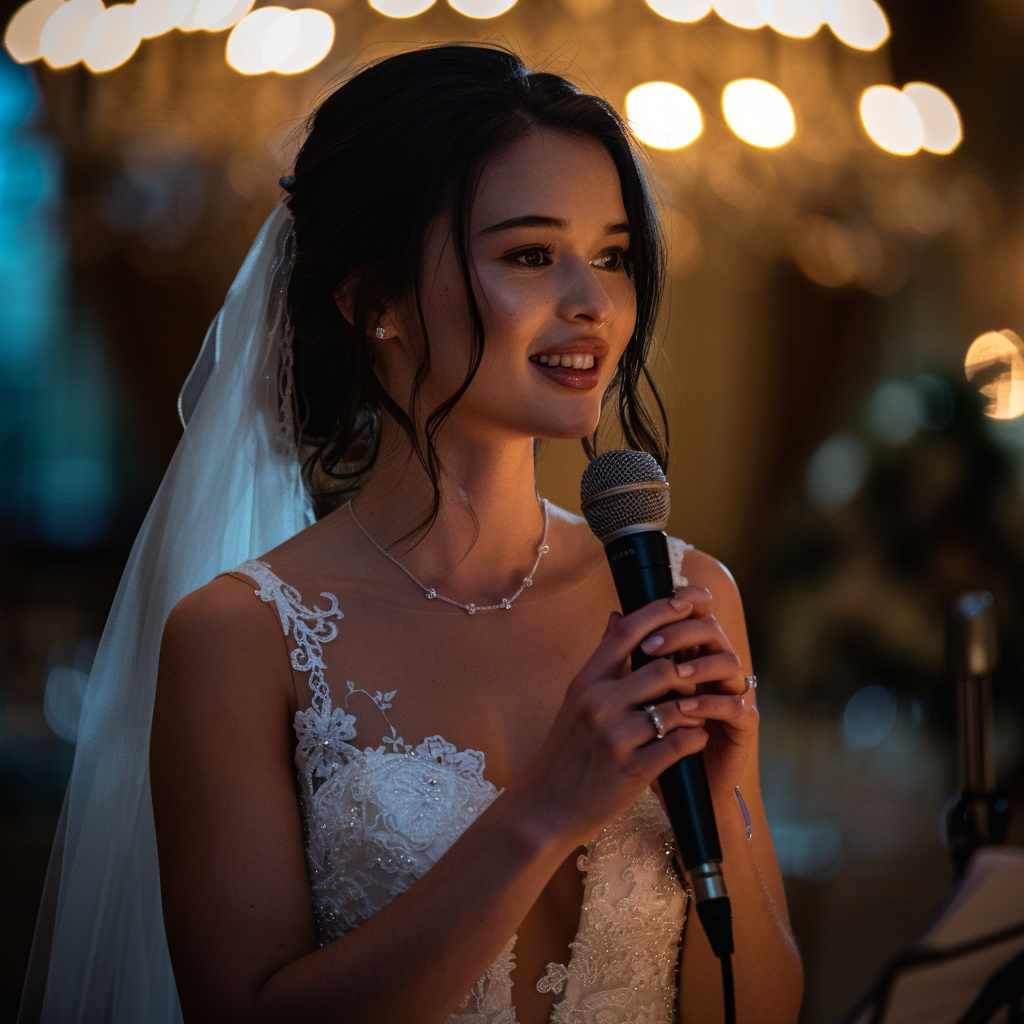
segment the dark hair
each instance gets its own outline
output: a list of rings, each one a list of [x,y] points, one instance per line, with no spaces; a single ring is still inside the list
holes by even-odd
[[[641,377],[651,388],[665,428],[665,411],[645,365],[664,286],[664,246],[655,205],[628,128],[610,105],[551,73],[531,73],[516,55],[500,47],[468,44],[435,46],[395,55],[363,70],[329,96],[314,113],[292,177],[283,181],[294,220],[295,258],[285,302],[293,336],[294,414],[305,482],[320,515],[357,492],[377,456],[381,415],[390,414],[404,430],[434,486],[433,507],[414,533],[431,525],[440,507],[439,464],[434,442],[439,429],[472,380],[483,356],[484,328],[472,286],[468,250],[468,221],[477,181],[485,160],[540,128],[596,139],[605,146],[617,168],[632,235],[627,260],[637,299],[637,324],[605,400],[614,396],[625,441],[666,463],[668,449],[641,396]],[[460,388],[425,417],[425,437],[419,437],[410,416],[385,391],[375,374],[370,325],[384,310],[406,296],[414,295],[424,335],[424,348],[414,383],[417,390],[429,373],[431,358],[419,291],[422,247],[431,221],[445,208],[451,209],[455,247],[465,283],[473,333],[470,363]],[[350,324],[339,311],[333,292],[342,281],[350,288],[355,307]],[[592,458],[596,437],[582,440]]]

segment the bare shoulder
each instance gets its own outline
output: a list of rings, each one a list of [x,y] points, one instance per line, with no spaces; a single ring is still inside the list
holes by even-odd
[[[724,564],[714,557],[695,548],[687,548],[683,559],[682,571],[691,585],[704,588],[711,593],[713,601],[713,613],[741,656],[749,658],[745,619],[740,591],[732,574]]]
[[[259,694],[276,704],[291,695],[290,666],[283,629],[274,604],[267,604],[256,595],[254,582],[240,575],[226,573],[183,598],[171,611],[163,633],[158,684],[158,702],[172,690],[184,698],[201,699],[203,706],[216,705],[219,698],[238,699],[244,691],[247,705]]]

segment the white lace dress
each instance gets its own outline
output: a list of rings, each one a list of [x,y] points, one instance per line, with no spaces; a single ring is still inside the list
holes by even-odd
[[[469,825],[500,794],[486,778],[483,752],[458,749],[437,734],[413,746],[398,736],[387,715],[397,691],[368,693],[349,681],[342,703],[334,705],[325,675],[322,646],[336,638],[343,614],[334,595],[323,592],[328,607],[305,606],[299,593],[279,579],[267,564],[253,559],[234,570],[257,583],[256,595],[277,607],[284,633],[294,644],[291,655],[293,669],[309,674],[312,706],[295,714],[296,765],[303,810],[308,870],[319,938],[325,944],[366,921],[425,874]],[[568,964],[550,963],[535,987],[562,997],[553,1007],[549,1024],[656,1024],[676,1020],[677,991],[675,974],[680,937],[686,919],[687,897],[674,871],[672,830],[657,799],[648,788],[627,812],[589,842],[577,865],[585,877],[580,922]],[[517,1024],[513,1002],[514,934],[500,955],[448,1019],[447,1024]],[[355,748],[356,720],[346,709],[348,696],[358,692],[370,698],[380,712],[385,733],[378,747]],[[677,584],[684,546],[675,540],[670,547]]]

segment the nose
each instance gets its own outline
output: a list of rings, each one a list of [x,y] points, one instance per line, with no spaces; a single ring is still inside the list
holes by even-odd
[[[616,304],[600,279],[602,271],[595,269],[586,259],[574,258],[560,260],[558,311],[560,317],[570,322],[589,323],[600,326],[612,319],[616,312]]]

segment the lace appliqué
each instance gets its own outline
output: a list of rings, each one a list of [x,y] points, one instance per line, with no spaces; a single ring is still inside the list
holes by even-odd
[[[290,660],[295,671],[308,673],[312,696],[310,709],[296,712],[294,723],[297,745],[295,754],[306,836],[306,856],[319,939],[324,944],[365,922],[424,875],[499,792],[484,778],[485,760],[483,752],[459,749],[439,736],[430,736],[414,747],[398,735],[387,714],[398,691],[368,692],[349,681],[343,706],[333,707],[323,659],[323,646],[337,636],[337,622],[344,618],[334,594],[322,593],[329,606],[306,608],[297,590],[283,583],[264,562],[252,560],[235,570],[258,583],[256,593],[264,602],[276,604],[285,634],[295,641]],[[474,1005],[477,1012],[451,1014],[449,1024],[516,1024],[510,998],[514,938],[466,998],[462,1007]],[[348,698],[358,693],[371,699],[388,729],[379,746],[360,750],[352,743],[357,733],[355,716],[347,711]]]

